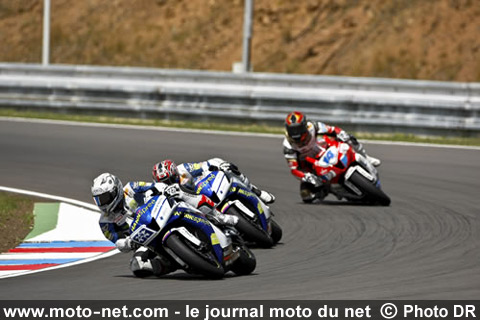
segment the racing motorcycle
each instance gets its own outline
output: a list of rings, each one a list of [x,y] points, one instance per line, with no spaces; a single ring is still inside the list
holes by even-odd
[[[339,200],[344,198],[350,201],[358,201],[370,204],[379,204],[383,206],[389,206],[391,202],[390,198],[382,191],[378,172],[374,166],[362,155],[354,151],[350,144],[331,139],[325,135],[326,147],[321,147],[321,151],[315,158],[307,157],[306,160],[312,165],[315,175],[324,181],[331,177],[328,191],[336,196]]]
[[[238,178],[234,173],[227,171],[212,171],[200,179],[195,183],[196,193],[205,195],[214,201],[220,211],[225,214],[231,214],[236,216],[240,219],[235,227],[245,241],[254,243],[255,245],[266,248],[271,247],[278,243],[282,236],[282,229],[273,218],[273,214],[269,207]]]
[[[206,219],[200,211],[184,203],[175,201],[163,195],[157,195],[150,198],[135,214],[130,228],[132,232],[130,236],[133,242],[146,247],[158,254],[170,257],[178,267],[192,274],[198,274],[215,279],[222,278],[226,272],[231,271],[238,275],[246,275],[252,273],[256,266],[256,258],[235,230],[229,230],[223,231]]]

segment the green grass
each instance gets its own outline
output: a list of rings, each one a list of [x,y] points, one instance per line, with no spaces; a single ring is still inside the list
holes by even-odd
[[[5,252],[17,246],[28,234],[32,229],[34,220],[33,213],[34,201],[27,197],[4,192],[0,192],[0,252]]]
[[[256,133],[283,134],[284,130],[283,126],[273,126],[253,124],[230,124],[218,122],[213,123],[207,122],[181,121],[154,119],[126,118],[122,117],[79,115],[49,112],[27,111],[22,111],[11,109],[0,109],[0,117],[14,117],[57,120],[80,122],[113,124],[136,125],[175,128],[185,128],[203,130],[209,130]],[[409,142],[451,145],[480,146],[480,137],[448,137],[426,136],[420,136],[408,134],[376,134],[359,132],[354,134],[359,139]]]

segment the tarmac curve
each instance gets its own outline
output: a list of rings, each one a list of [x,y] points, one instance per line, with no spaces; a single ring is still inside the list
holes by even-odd
[[[218,135],[220,134],[141,128],[135,128],[0,119],[0,185],[57,195],[87,202],[92,202],[89,192],[92,178],[105,171],[117,174],[124,183],[131,180],[151,180],[150,171],[153,164],[165,158],[171,158],[178,162],[198,161],[218,156],[235,163],[258,186],[274,193],[278,200],[271,206],[284,233],[281,243],[273,249],[255,249],[257,268],[253,275],[241,277],[229,276],[219,281],[210,281],[178,272],[159,278],[135,279],[128,269],[129,254],[120,254],[94,262],[56,270],[0,280],[0,299],[66,299],[71,300],[126,299],[203,300],[208,291],[208,299],[245,300],[288,300],[383,299],[477,299],[480,295],[480,196],[480,150],[366,143],[367,151],[384,162],[379,169],[384,190],[393,199],[390,207],[361,206],[348,204],[329,197],[324,204],[305,205],[300,201],[297,182],[290,174],[282,155],[281,136]]]

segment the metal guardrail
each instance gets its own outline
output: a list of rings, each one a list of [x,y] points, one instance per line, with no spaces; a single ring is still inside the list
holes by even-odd
[[[404,132],[422,134],[463,135],[478,135],[480,131],[480,83],[462,83],[326,76],[249,73],[238,74],[234,73],[140,68],[52,65],[20,64],[0,63],[0,107],[26,107],[88,113],[109,113],[173,119],[195,119],[201,121],[220,119],[231,121],[267,122],[281,125],[288,111],[297,110],[306,112],[309,118],[340,125],[350,130],[377,132]]]

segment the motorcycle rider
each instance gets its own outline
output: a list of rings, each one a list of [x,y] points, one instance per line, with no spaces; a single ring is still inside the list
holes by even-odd
[[[308,157],[315,158],[324,148],[327,144],[323,137],[324,135],[329,136],[342,142],[347,143],[358,153],[363,154],[372,165],[377,166],[381,164],[380,160],[367,155],[363,146],[354,136],[347,133],[339,127],[331,126],[321,122],[317,122],[307,121],[306,117],[302,112],[294,111],[286,116],[285,125],[285,138],[283,142],[284,155],[292,174],[296,177],[301,180],[300,189],[300,194],[303,201],[309,203],[317,199],[322,200],[329,194],[329,182],[335,175],[334,171],[329,172],[323,180],[314,174],[311,166],[306,159]]]
[[[176,165],[174,161],[167,159],[157,163],[153,166],[152,173],[154,181],[168,183],[179,183],[179,185],[190,192],[195,192],[195,181],[212,171],[217,171],[232,172],[254,193],[266,204],[272,204],[275,200],[274,195],[266,191],[262,190],[251,184],[248,178],[241,172],[237,166],[220,158],[213,158],[205,161],[192,163],[184,163]]]
[[[136,211],[150,196],[162,194],[177,201],[181,201],[203,212],[206,217],[218,224],[225,225],[235,225],[239,218],[231,216],[227,219],[217,218],[224,215],[217,212],[212,201],[204,195],[194,195],[183,192],[177,184],[169,185],[163,183],[129,182],[124,187],[121,181],[114,174],[104,173],[94,179],[91,190],[94,201],[102,212],[99,222],[100,227],[106,238],[115,243],[117,249],[123,252],[135,251],[130,263],[130,268],[136,277],[144,277],[152,275],[160,276],[177,270],[174,265],[167,257],[160,256],[145,247],[138,247],[129,239],[130,231],[129,219]]]

